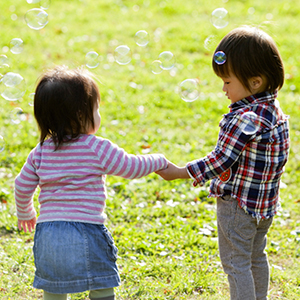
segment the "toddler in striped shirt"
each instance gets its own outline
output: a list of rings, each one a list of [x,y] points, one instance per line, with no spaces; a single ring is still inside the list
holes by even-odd
[[[36,225],[33,250],[36,269],[33,287],[44,290],[44,300],[67,300],[67,293],[76,293],[89,290],[90,299],[115,300],[114,287],[120,286],[120,278],[117,265],[117,250],[112,237],[104,224],[106,217],[104,209],[106,198],[105,175],[114,175],[129,179],[138,178],[167,167],[168,162],[164,156],[159,154],[145,155],[131,155],[110,141],[94,135],[100,127],[101,118],[99,112],[100,95],[97,85],[88,72],[80,68],[71,70],[63,66],[49,71],[43,75],[37,86],[34,101],[34,114],[40,130],[40,142],[30,153],[21,171],[15,180],[15,197],[19,229],[32,231]],[[41,188],[38,199],[40,206],[40,213],[37,219],[33,203],[33,195],[37,187]]]

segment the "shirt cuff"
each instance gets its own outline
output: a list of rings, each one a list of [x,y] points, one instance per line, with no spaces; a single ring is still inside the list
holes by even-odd
[[[186,168],[189,175],[197,184],[193,184],[195,185],[199,184],[199,185],[203,186],[207,180],[204,178],[204,174],[200,169],[200,165],[201,165],[199,161],[197,160],[195,161],[194,161],[187,163]]]
[[[28,221],[34,218],[34,216],[35,218],[37,214],[34,208],[32,211],[25,213],[17,212],[17,218],[21,221]]]
[[[191,173],[189,170],[188,165],[186,165],[186,168],[187,172],[191,179],[195,180],[195,178]]]

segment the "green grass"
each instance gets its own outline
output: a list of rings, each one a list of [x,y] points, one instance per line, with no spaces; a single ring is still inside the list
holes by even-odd
[[[168,159],[180,165],[206,155],[214,146],[217,139],[219,120],[229,104],[221,89],[222,83],[213,73],[211,66],[211,55],[219,40],[231,29],[244,24],[261,25],[276,41],[285,63],[286,77],[285,85],[279,94],[279,100],[284,111],[290,115],[291,141],[290,157],[283,179],[286,187],[281,189],[282,209],[274,219],[267,246],[271,268],[270,299],[298,299],[300,294],[299,268],[300,244],[300,210],[299,206],[300,156],[299,55],[299,22],[300,4],[295,1],[215,1],[193,0],[188,1],[170,0],[161,1],[83,0],[53,0],[48,10],[49,22],[44,29],[37,31],[30,29],[25,23],[23,17],[27,10],[39,6],[22,0],[0,1],[0,54],[6,54],[9,60],[10,71],[19,73],[26,79],[27,87],[24,97],[13,103],[0,98],[0,133],[6,142],[5,150],[0,153],[0,197],[2,205],[0,213],[0,299],[42,299],[41,292],[31,287],[34,275],[34,266],[32,253],[33,235],[17,231],[17,221],[13,195],[14,178],[20,170],[29,152],[38,143],[38,133],[32,113],[30,94],[34,91],[37,78],[46,69],[55,65],[64,64],[74,67],[84,64],[86,53],[93,50],[99,53],[100,65],[92,71],[98,79],[101,93],[101,107],[102,125],[97,134],[110,139],[130,153],[136,154],[150,152],[164,153]],[[229,299],[227,280],[221,268],[217,244],[215,199],[208,197],[208,185],[204,188],[193,188],[190,181],[165,182],[156,175],[152,174],[145,178],[131,181],[116,177],[108,177],[107,226],[113,234],[119,250],[119,263],[122,285],[117,289],[118,299]],[[178,86],[185,78],[198,78],[201,88],[201,96],[197,101],[190,103],[183,102],[178,93]],[[157,75],[151,74],[151,64],[162,51],[172,51],[176,58],[175,68]],[[230,12],[230,24],[223,29],[217,30],[210,22],[210,13],[217,7],[224,7]],[[132,52],[132,60],[130,64],[122,66],[113,61],[114,48],[123,44],[129,45]],[[134,40],[135,33],[143,28],[150,34],[150,43],[145,47],[139,47]],[[8,48],[10,40],[17,37],[24,41],[24,51],[18,55],[12,54]],[[10,112],[16,107],[21,107],[28,119],[17,124],[11,123]],[[88,299],[86,293],[72,295],[71,299]],[[204,40],[210,36],[212,44],[206,48]],[[35,196],[35,205],[38,210],[37,192]]]

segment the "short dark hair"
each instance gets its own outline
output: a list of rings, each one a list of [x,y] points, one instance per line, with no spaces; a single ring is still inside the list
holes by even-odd
[[[65,66],[59,66],[46,72],[39,81],[35,92],[34,101],[34,114],[40,130],[40,142],[42,146],[46,138],[51,137],[56,145],[56,151],[63,142],[78,138],[81,133],[85,133],[88,124],[94,128],[94,122],[93,113],[95,105],[100,99],[99,89],[88,71],[82,68],[78,68],[72,70]]]
[[[249,78],[257,76],[265,77],[267,83],[266,88],[268,92],[274,92],[282,87],[284,82],[284,66],[278,49],[273,39],[265,32],[257,27],[247,26],[242,26],[231,31],[221,40],[214,53],[221,51],[225,53],[226,57],[226,62],[222,64],[215,63],[214,56],[212,62],[213,69],[217,76],[222,77],[228,77],[231,71],[250,92]]]

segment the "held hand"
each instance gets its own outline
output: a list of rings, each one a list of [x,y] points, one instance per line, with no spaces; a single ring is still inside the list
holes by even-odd
[[[27,227],[29,232],[33,232],[31,231],[35,228],[36,222],[36,217],[35,217],[30,220],[22,221],[24,220],[18,220],[18,226],[19,230],[22,230],[23,227],[24,232],[27,232]]]
[[[174,180],[177,179],[185,179],[190,178],[187,171],[185,167],[179,167],[174,164],[170,162],[168,162],[168,168],[161,170],[155,172],[164,179],[168,181]]]

